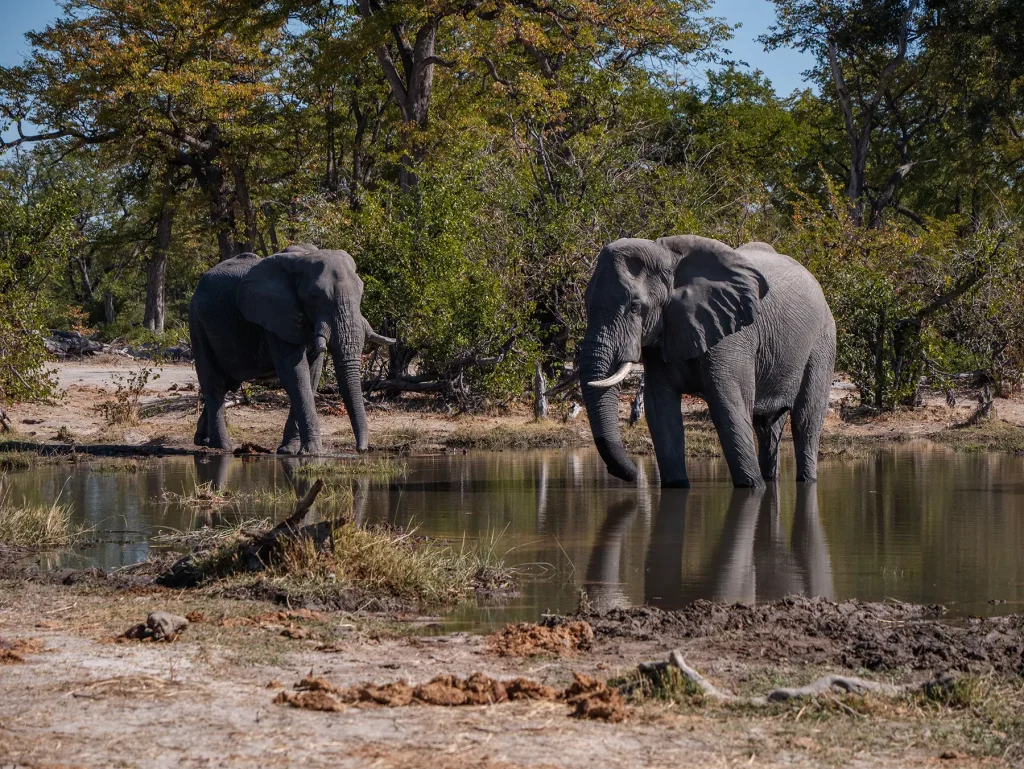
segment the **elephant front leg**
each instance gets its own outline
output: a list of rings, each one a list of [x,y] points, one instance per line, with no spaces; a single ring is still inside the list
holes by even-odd
[[[290,408],[281,444],[277,449],[277,453],[281,455],[294,455],[299,454],[302,448],[300,436],[300,429],[298,416],[294,408]],[[325,355],[321,353],[309,352],[307,358],[310,370],[310,383],[314,397],[319,388]]]
[[[645,370],[644,385],[644,396],[648,425],[656,455],[662,488],[689,488],[689,483],[686,469],[685,450],[685,437],[681,407],[681,392],[669,382],[666,365],[660,358],[660,352],[656,350],[649,354],[645,349],[643,356]]]
[[[292,345],[270,337],[270,347],[278,376],[289,398],[290,408],[282,444],[279,450],[288,448],[291,442],[289,432],[293,424],[297,425],[299,442],[298,454],[316,455],[323,454],[311,380],[311,374],[304,347]]]

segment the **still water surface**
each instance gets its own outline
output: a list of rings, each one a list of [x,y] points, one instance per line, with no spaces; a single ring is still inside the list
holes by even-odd
[[[796,593],[830,597],[946,604],[954,615],[1000,613],[1024,609],[1024,457],[1005,455],[958,455],[928,444],[906,447],[863,460],[822,463],[817,485],[798,487],[791,461],[784,461],[781,482],[763,492],[733,491],[724,461],[691,461],[691,490],[660,490],[652,458],[641,459],[640,483],[634,488],[609,477],[594,451],[482,452],[405,458],[405,474],[388,481],[360,480],[356,489],[356,516],[363,524],[384,521],[428,535],[483,542],[508,564],[522,567],[525,580],[521,596],[500,605],[467,609],[450,618],[450,626],[483,629],[506,621],[535,620],[542,611],[572,612],[582,588],[599,608],[647,604],[672,609],[700,597],[726,601],[769,600]],[[71,556],[75,564],[116,568],[146,559],[155,533],[274,512],[257,504],[207,515],[166,501],[165,492],[183,493],[203,481],[243,493],[268,487],[292,488],[295,460],[185,457],[146,461],[138,474],[93,472],[85,465],[44,466],[10,475],[13,498],[49,502],[58,495],[73,504],[75,521],[95,528],[98,540]]]

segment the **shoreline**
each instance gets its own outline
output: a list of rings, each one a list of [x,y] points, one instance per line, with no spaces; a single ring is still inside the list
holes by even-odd
[[[188,388],[194,388],[194,368],[177,363],[154,370],[161,375],[137,395],[142,418],[133,424],[110,424],[103,414],[104,405],[116,401],[119,372],[132,371],[103,362],[63,364],[58,368],[64,392],[60,400],[49,403],[17,403],[8,410],[14,430],[0,436],[0,451],[136,457],[220,453],[192,445],[199,400]],[[535,423],[530,406],[519,404],[491,408],[483,413],[455,415],[437,412],[433,400],[409,397],[398,402],[369,403],[370,454],[415,454],[471,450],[513,450],[547,448],[582,448],[594,446],[585,413],[570,422],[563,420],[569,401],[552,404],[552,418]],[[833,390],[833,398],[822,437],[821,458],[856,456],[921,439],[967,451],[1024,452],[1024,399],[995,399],[993,419],[968,427],[976,405],[966,392],[952,408],[940,394],[929,395],[919,409],[864,416],[850,410],[843,399],[851,392],[842,382]],[[246,404],[237,400],[228,411],[229,433],[242,454],[273,452],[279,442],[287,410],[287,400],[280,392],[258,389]],[[323,442],[330,456],[355,457],[352,433],[342,407],[337,398],[317,396]],[[688,456],[720,457],[720,446],[702,400],[684,396],[683,404]],[[654,451],[644,420],[634,427],[622,427],[627,450],[640,455]],[[629,413],[629,396],[623,394],[619,410],[624,425]],[[783,442],[792,442],[787,430]]]
[[[600,745],[602,767],[724,766],[1009,767],[1024,764],[1024,614],[951,617],[938,606],[793,597],[755,604],[695,601],[674,610],[645,607],[595,611],[586,598],[570,616],[538,614],[490,632],[444,632],[443,622],[462,608],[496,606],[496,595],[516,602],[515,591],[467,590],[455,605],[402,602],[382,588],[351,592],[351,601],[304,602],[301,579],[319,579],[321,560],[307,562],[308,570],[226,577],[190,587],[163,587],[155,581],[182,557],[177,551],[122,570],[49,569],[42,549],[0,547],[0,765],[51,767],[293,766],[476,769],[593,766],[595,745]],[[37,433],[0,444],[0,462],[86,461],[88,454],[126,457],[215,453],[189,446],[195,415],[186,409],[162,409],[136,426],[108,426],[96,407],[115,395],[109,386],[70,386],[65,403],[12,408],[16,427]],[[371,409],[371,429],[382,447],[369,455],[378,464],[383,454],[591,447],[587,421],[534,423],[528,409],[456,417],[434,413],[412,399],[405,408]],[[1024,413],[1019,401],[998,401],[995,420],[963,428],[973,409],[927,403],[921,410],[843,421],[839,404],[830,416],[821,450],[825,460],[841,462],[929,440],[941,451],[1024,451],[1024,432],[1015,420]],[[285,413],[280,395],[266,392],[229,412],[238,440],[274,447]],[[701,403],[687,398],[688,447],[694,456],[714,457],[718,443]],[[167,612],[191,623],[170,644],[124,633],[144,623],[151,612]],[[331,448],[345,449],[347,420],[326,397],[320,407]],[[651,452],[644,425],[623,431],[631,451]],[[178,402],[177,389],[143,392],[143,406]],[[82,446],[50,439],[61,428],[86,444]],[[676,650],[694,679],[668,663]],[[781,690],[803,692],[786,702],[770,701]],[[814,689],[822,679],[847,683]],[[333,567],[354,551],[340,549]],[[426,536],[409,545],[426,548]]]

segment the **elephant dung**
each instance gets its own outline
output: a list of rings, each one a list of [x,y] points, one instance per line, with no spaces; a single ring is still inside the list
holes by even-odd
[[[161,611],[156,611],[149,614],[145,623],[139,623],[126,630],[123,637],[129,639],[159,641],[169,642],[175,640],[190,624],[187,618]]]

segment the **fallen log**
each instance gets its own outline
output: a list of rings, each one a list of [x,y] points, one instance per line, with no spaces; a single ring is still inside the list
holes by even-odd
[[[247,571],[260,571],[266,568],[275,553],[280,550],[282,538],[289,537],[293,539],[304,538],[312,538],[317,546],[321,545],[329,536],[336,524],[334,521],[326,521],[306,527],[296,528],[312,506],[324,486],[323,479],[318,479],[312,486],[304,497],[297,502],[294,512],[286,519],[265,533],[255,537],[239,550]],[[330,524],[325,532],[322,524]]]
[[[718,688],[687,663],[679,650],[672,650],[667,662],[641,664],[638,669],[643,676],[652,677],[670,668],[676,669],[708,699],[725,704],[735,704],[759,707],[774,703],[796,699],[817,697],[835,693],[863,694],[870,693],[891,697],[912,693],[929,691],[936,687],[949,688],[955,680],[950,674],[944,673],[922,683],[899,685],[888,684],[855,677],[835,675],[826,675],[805,686],[792,688],[784,687],[772,690],[761,696],[739,696]]]
[[[60,456],[83,455],[105,457],[153,457],[176,456],[229,456],[230,452],[202,447],[181,447],[144,444],[65,444],[54,442],[39,443],[26,441],[0,441],[0,451],[32,452],[44,456]],[[325,458],[334,458],[355,459],[359,455],[351,453],[321,454]]]
[[[0,451],[19,451],[32,452],[45,456],[82,455],[115,457],[132,456],[136,457],[183,456],[223,453],[218,451],[199,447],[191,448],[152,445],[114,444],[81,444],[39,443],[24,441],[7,441],[0,443]]]

